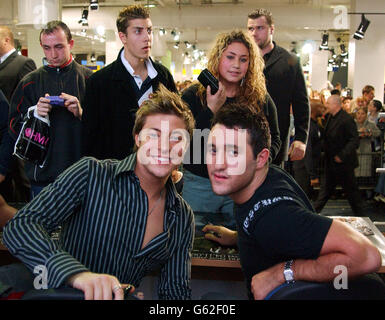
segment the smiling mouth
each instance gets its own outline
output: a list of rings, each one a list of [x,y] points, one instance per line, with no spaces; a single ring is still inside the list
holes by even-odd
[[[214,173],[213,172],[213,176],[216,180],[221,181],[223,181],[229,178],[227,176]]]

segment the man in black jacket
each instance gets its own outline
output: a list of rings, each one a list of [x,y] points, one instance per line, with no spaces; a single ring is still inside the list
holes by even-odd
[[[149,16],[149,11],[141,6],[133,5],[125,8],[120,12],[117,21],[117,27],[123,46],[114,62],[92,75],[87,83],[85,101],[83,108],[84,112],[82,118],[85,139],[84,148],[85,155],[92,156],[98,159],[105,159],[109,158],[122,159],[132,152],[134,144],[132,131],[135,120],[135,114],[142,102],[146,100],[152,92],[156,91],[161,83],[170,91],[177,92],[173,77],[165,67],[151,60],[150,53],[152,38],[152,23]]]
[[[274,31],[274,26],[271,13],[265,9],[258,9],[249,14],[247,26],[249,34],[253,37],[260,49],[265,62],[265,67],[264,72],[266,79],[267,89],[277,108],[279,127],[281,142],[281,148],[273,163],[279,165],[286,160],[287,153],[292,161],[301,160],[305,154],[309,123],[309,117],[310,109],[308,95],[301,66],[297,58],[275,43],[272,39]],[[290,122],[290,108],[291,106],[294,118],[295,134],[294,139],[288,151],[288,137]]]
[[[342,109],[340,96],[336,95],[332,95],[327,100],[326,105],[328,114],[326,116],[324,130],[322,134],[325,154],[324,174],[321,178],[321,188],[317,199],[314,205],[316,212],[321,212],[337,184],[341,184],[347,196],[350,205],[355,215],[362,216],[363,211],[362,202],[354,173],[354,168],[358,167],[358,159],[356,150],[359,145],[359,140],[357,127],[352,117]]]
[[[32,71],[36,69],[36,65],[32,59],[19,55],[15,48],[15,44],[13,34],[9,27],[5,26],[0,26],[0,87],[6,99],[1,102],[8,104],[16,87],[23,77]],[[0,164],[0,192],[7,201],[14,202],[24,202],[28,200],[30,189],[29,182],[25,175],[22,162],[11,154],[4,150],[5,146],[3,143],[2,148]],[[5,112],[6,123],[8,120],[8,110],[1,112]],[[5,128],[8,127],[7,122]]]
[[[8,27],[4,26],[0,26],[0,88],[3,92],[9,102],[14,91],[17,85],[22,78],[27,74],[37,68],[33,60],[18,54],[15,49],[14,38],[12,32]]]
[[[30,107],[34,107],[37,114],[43,117],[49,117],[50,125],[50,142],[46,162],[43,168],[28,162],[25,163],[25,170],[31,184],[32,197],[36,196],[43,188],[56,179],[58,175],[75,162],[80,159],[82,146],[81,117],[82,113],[81,102],[84,96],[86,79],[92,74],[91,70],[80,65],[74,60],[71,54],[71,50],[74,44],[71,33],[67,25],[60,21],[50,21],[40,34],[40,43],[48,64],[30,73],[20,81],[11,100],[9,119],[9,133],[16,140],[22,125],[24,117]],[[59,96],[65,101],[63,106],[52,106],[50,100],[47,96]]]

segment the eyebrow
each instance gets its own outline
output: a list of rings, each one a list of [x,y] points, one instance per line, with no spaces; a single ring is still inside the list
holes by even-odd
[[[239,55],[235,53],[230,51],[229,53],[228,51],[228,54],[237,55]],[[250,55],[245,54],[243,55],[240,56],[242,57],[247,57]]]

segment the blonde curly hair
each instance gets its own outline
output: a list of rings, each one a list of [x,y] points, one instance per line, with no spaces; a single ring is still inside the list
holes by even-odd
[[[264,67],[264,61],[253,39],[246,33],[241,30],[234,30],[227,33],[222,33],[217,36],[214,47],[210,50],[207,69],[217,78],[219,78],[219,62],[223,53],[231,43],[237,42],[245,45],[249,53],[249,65],[242,86],[240,86],[239,94],[237,97],[240,101],[244,101],[251,106],[254,106],[259,112],[261,110],[261,106],[265,103],[267,91],[266,89],[265,78],[263,71]],[[206,105],[206,90],[200,83],[198,93],[203,105]]]

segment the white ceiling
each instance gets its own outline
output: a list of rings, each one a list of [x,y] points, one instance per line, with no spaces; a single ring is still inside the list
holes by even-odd
[[[99,0],[100,8],[96,11],[90,10],[88,18],[89,25],[86,32],[90,35],[96,34],[95,30],[98,25],[102,25],[108,30],[116,32],[115,22],[119,10],[125,6],[135,3],[139,4],[156,3],[156,7],[151,10],[151,19],[155,28],[155,33],[160,28],[166,28],[168,32],[165,38],[168,47],[172,50],[173,41],[170,34],[171,29],[175,29],[181,32],[181,43],[188,41],[197,45],[201,49],[207,51],[218,33],[236,28],[246,28],[247,14],[255,8],[264,7],[271,10],[274,17],[276,30],[274,39],[282,45],[289,48],[294,41],[299,45],[308,40],[312,40],[320,43],[322,30],[328,30],[335,29],[334,22],[336,15],[332,10],[338,5],[344,5],[349,12],[351,8],[351,0],[273,0],[269,1],[245,0],[147,0],[141,1]],[[16,36],[25,47],[26,44],[26,30],[29,26],[17,26],[18,20],[18,0],[0,0],[0,24],[6,24],[12,27]],[[62,12],[62,20],[67,23],[74,34],[81,31],[82,27],[78,22],[81,16],[82,7],[88,7],[89,1],[81,0],[61,0]],[[105,43],[84,37],[75,36],[75,42],[74,53],[87,53],[94,52],[101,55],[105,50]],[[330,32],[330,41],[332,46],[337,36],[348,37],[345,30],[336,30]],[[182,45],[180,50],[184,50],[186,46]]]

